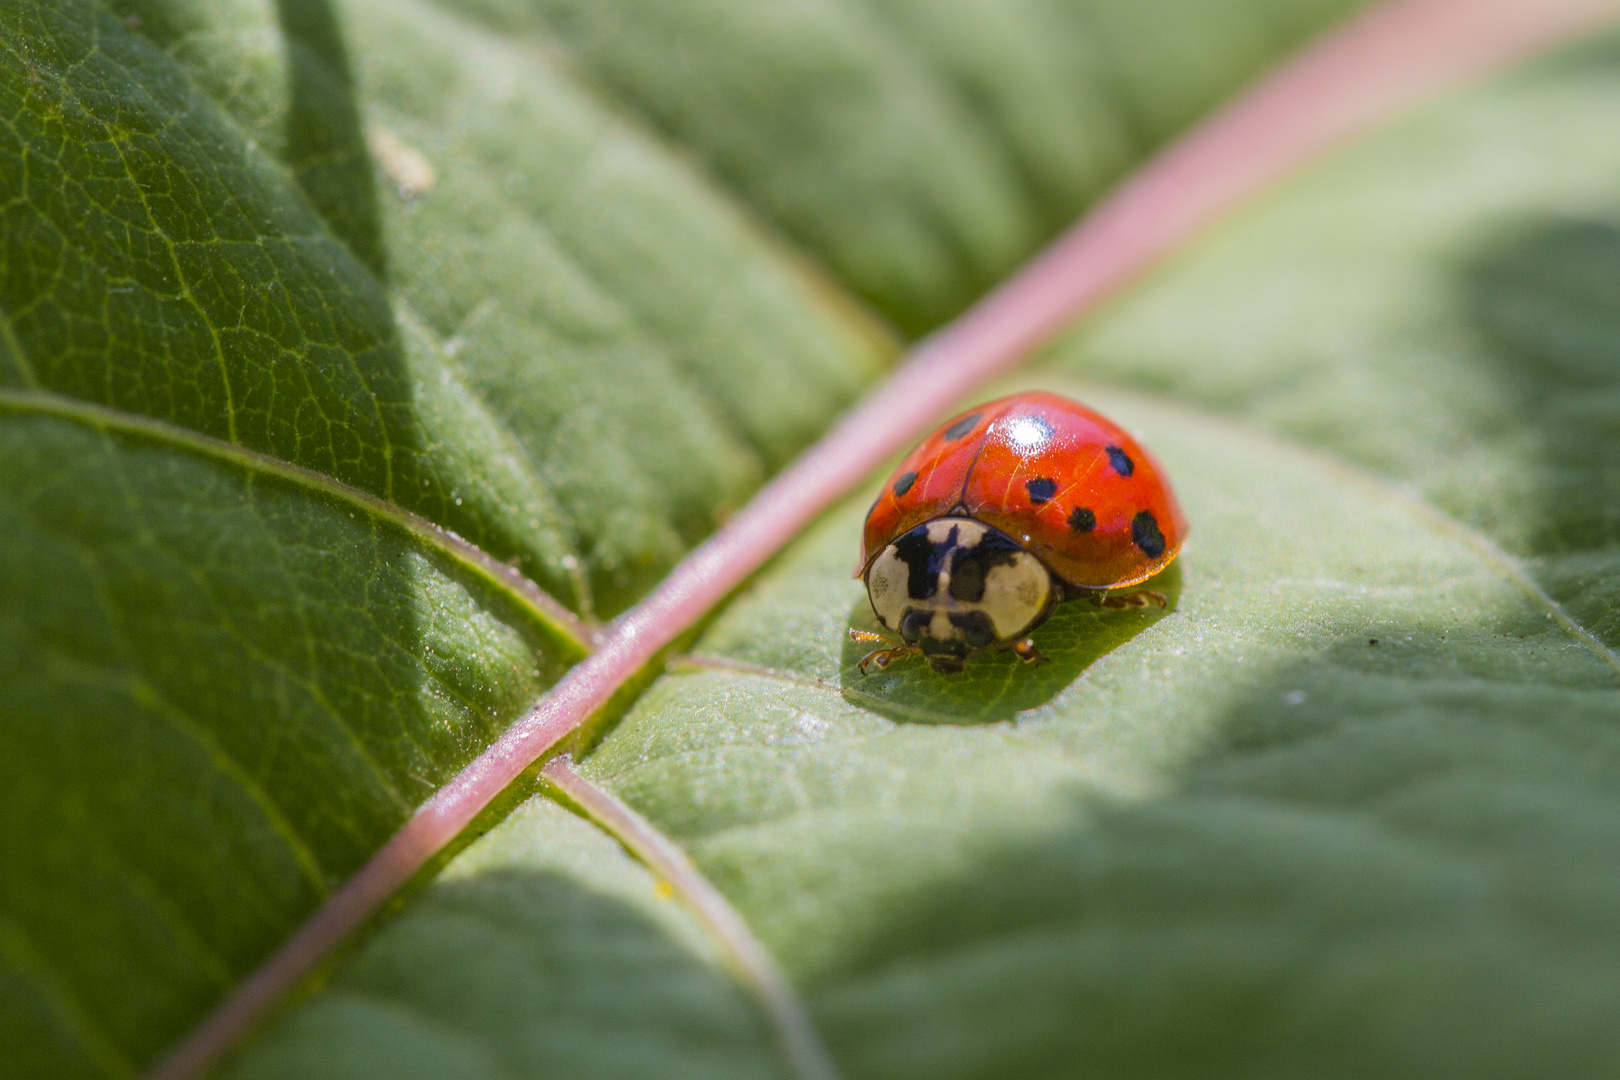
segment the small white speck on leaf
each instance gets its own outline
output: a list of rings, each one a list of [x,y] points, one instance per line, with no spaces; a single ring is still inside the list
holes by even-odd
[[[378,165],[394,184],[403,199],[412,200],[426,193],[436,184],[436,173],[426,156],[405,142],[389,129],[374,125],[367,129],[367,145]]]
[[[1301,689],[1295,689],[1284,694],[1282,699],[1285,705],[1292,707],[1298,706],[1304,703],[1307,698],[1306,692]]]

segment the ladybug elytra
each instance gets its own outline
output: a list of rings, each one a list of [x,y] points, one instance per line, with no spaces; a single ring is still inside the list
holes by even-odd
[[[1062,600],[1086,598],[1109,608],[1141,607],[1165,598],[1151,591],[1110,598],[1107,591],[1142,583],[1166,567],[1179,552],[1189,527],[1159,463],[1121,427],[1087,407],[1050,392],[1024,392],[983,404],[952,418],[921,444],[899,465],[866,517],[860,568],[878,622],[903,640],[898,646],[878,634],[851,629],[854,640],[882,645],[860,661],[860,671],[920,652],[935,672],[959,673],[968,659],[987,648],[1011,649],[1026,661],[1044,660],[1028,636]]]

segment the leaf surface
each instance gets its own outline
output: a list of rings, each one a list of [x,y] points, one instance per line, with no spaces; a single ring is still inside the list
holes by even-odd
[[[768,1080],[782,1075],[768,1034],[740,988],[721,969],[713,947],[661,883],[596,828],[547,800],[534,799],[464,852],[404,916],[384,928],[355,963],[345,966],[323,993],[267,1039],[233,1074],[246,1078],[296,1076],[317,1080],[373,1075],[403,1078],[462,1077],[472,1080],[515,1076],[663,1076],[701,1080]]]
[[[0,506],[6,521],[0,615],[5,786],[0,825],[12,870],[0,888],[0,1075],[132,1075],[185,1030],[583,652],[582,629],[520,574],[582,611],[623,606],[880,370],[889,346],[668,151],[630,128],[553,64],[427,7],[152,3],[7,4],[0,20]],[[404,159],[433,174],[407,199],[392,178]],[[351,70],[343,25],[374,48],[370,70]],[[733,422],[722,399],[736,386],[752,388]],[[367,135],[378,150],[388,188],[375,185]]]
[[[1620,116],[1612,35],[1431,106],[1333,159],[1230,223],[1058,348],[1030,383],[1080,396],[1139,432],[1168,468],[1194,527],[1163,611],[1104,613],[1069,604],[1035,636],[1050,665],[1029,671],[1007,654],[979,659],[953,681],[906,661],[862,679],[846,629],[871,625],[861,585],[848,577],[866,499],[855,498],[794,545],[727,607],[581,767],[684,846],[789,970],[848,1077],[1607,1075],[1620,1060],[1611,1019],[1620,991],[1609,955],[1620,889],[1611,854],[1620,838],[1620,664],[1610,650],[1604,487],[1614,457],[1607,430],[1603,223],[1620,179],[1600,131]],[[242,1066],[288,1076],[296,1025],[330,1007],[318,996]]]
[[[1620,150],[1601,137],[1620,107],[1620,51],[1605,36],[1417,117],[1359,146],[1209,238],[1148,288],[1137,291],[1053,351],[1052,365],[1193,402],[1329,449],[1406,485],[1521,558],[1539,584],[1612,647],[1620,645],[1613,604],[1620,575],[1620,492],[1615,449],[1620,420],[1620,306],[1608,286],[1620,261]]]
[[[440,0],[510,32],[537,34],[560,45],[608,91],[689,152],[904,331],[917,334],[943,322],[1005,276],[1131,167],[1274,59],[1360,5],[1356,0],[1159,0],[1151,5],[1104,0],[828,0],[786,4],[725,0],[672,4],[651,0]]]
[[[0,882],[0,961],[8,987],[0,1022],[13,1076],[127,1074],[243,974],[438,786],[446,781],[583,649],[486,567],[424,540],[395,516],[180,432],[34,397],[0,397],[0,584],[5,723],[0,729],[0,782],[7,793],[1,822],[10,869]]]
[[[586,617],[626,607],[883,371],[896,336],[859,306],[871,301],[902,335],[934,325],[994,282],[1130,164],[1349,3],[1125,3],[693,5],[278,0],[24,0],[0,10],[0,827],[12,872],[0,881],[0,1038],[1,1076],[133,1076],[247,972],[435,790],[582,654]],[[1510,1071],[1533,1052],[1566,1072],[1613,1050],[1599,1022],[1615,996],[1591,942],[1605,934],[1613,658],[1574,635],[1483,535],[1513,550],[1602,637],[1607,608],[1565,581],[1603,553],[1601,499],[1554,528],[1467,502],[1468,476],[1424,491],[1480,531],[1461,531],[1378,477],[1415,478],[1374,453],[1248,407],[1240,363],[1172,401],[1129,331],[1131,309],[1227,257],[1211,244],[1117,311],[1062,361],[1157,396],[1080,389],[1144,430],[1177,476],[1198,529],[1165,614],[1066,610],[1042,631],[1047,669],[992,658],[946,686],[903,667],[857,682],[844,630],[869,618],[848,570],[855,504],[830,517],[724,612],[585,767],[688,849],[784,963],[850,1076],[976,1076],[1301,1069],[1331,1051],[1362,1072],[1422,1071],[1402,1032],[1439,1032],[1436,1053]],[[676,897],[580,820],[537,800],[464,851],[233,1066],[240,1076],[780,1076],[772,1033]],[[1546,151],[1592,162],[1612,110],[1603,51],[1475,95],[1422,121],[1465,136],[1510,114],[1568,135]],[[1498,439],[1478,474],[1585,489],[1609,468],[1573,439],[1524,475],[1510,411],[1445,421]],[[1602,338],[1602,294],[1587,235],[1555,257],[1557,287],[1486,261],[1477,293],[1598,305],[1577,339]],[[1593,398],[1552,379],[1564,359],[1514,385],[1539,388],[1546,447]],[[1401,393],[1402,365],[1380,359],[1336,422],[1349,431]],[[1409,134],[1372,165],[1395,193],[1432,144]],[[1528,315],[1499,333],[1499,367],[1545,346]],[[1205,310],[1188,305],[1169,355],[1198,355]],[[1361,317],[1432,316],[1422,298]],[[1363,463],[1361,473],[1314,454],[1312,441]],[[1414,439],[1412,463],[1453,445]],[[1277,318],[1278,357],[1301,328]]]

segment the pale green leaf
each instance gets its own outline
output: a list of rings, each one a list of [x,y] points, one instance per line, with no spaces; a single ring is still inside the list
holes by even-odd
[[[1051,381],[1139,429],[1176,479],[1195,529],[1164,617],[1071,608],[1035,634],[1061,679],[1024,671],[1010,654],[979,662],[959,688],[912,660],[861,679],[843,628],[868,622],[861,587],[846,576],[862,502],[833,517],[733,606],[695,648],[694,669],[664,677],[589,761],[590,771],[689,848],[798,979],[850,1077],[1315,1074],[1424,1075],[1424,1062],[1445,1061],[1461,1075],[1516,1075],[1528,1064],[1556,1060],[1563,1075],[1619,1050],[1605,1017],[1620,986],[1592,943],[1611,938],[1620,882],[1605,854],[1620,837],[1615,661],[1570,633],[1503,560],[1388,484],[1296,447],[1200,416],[1085,386]],[[1011,722],[971,723],[1003,713],[1003,702],[1024,707]]]
[[[1607,137],[1620,106],[1620,47],[1608,36],[1422,114],[1346,153],[1197,246],[1151,287],[1136,292],[1055,351],[1055,365],[1213,408],[1334,451],[1413,488],[1526,561],[1537,581],[1612,647],[1620,644],[1614,600],[1620,592],[1620,298],[1611,287],[1620,269],[1620,146]]]

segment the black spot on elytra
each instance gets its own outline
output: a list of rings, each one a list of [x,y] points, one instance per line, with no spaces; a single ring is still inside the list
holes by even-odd
[[[962,438],[971,432],[982,417],[982,413],[972,413],[960,419],[944,430],[944,438],[952,441]]]
[[[985,612],[976,610],[964,612],[953,612],[948,615],[951,624],[960,631],[967,646],[977,649],[986,648],[994,644],[997,639],[993,623]]]
[[[908,567],[908,597],[917,600],[927,599],[936,594],[939,574],[945,568],[945,560],[957,545],[958,531],[956,526],[952,526],[946,538],[940,543],[932,543],[927,535],[928,529],[926,523],[911,530],[894,543],[897,555]]]
[[[1056,482],[1049,478],[1035,478],[1026,482],[1026,487],[1031,503],[1038,505],[1047,502],[1055,495],[1057,488]]]
[[[1157,558],[1162,555],[1166,547],[1166,543],[1155,517],[1150,511],[1145,510],[1138,513],[1132,520],[1132,537],[1135,544],[1150,558]]]
[[[1092,510],[1078,506],[1070,514],[1067,520],[1071,530],[1077,534],[1083,534],[1091,532],[1096,527],[1096,517]]]
[[[892,490],[895,497],[902,497],[910,491],[918,477],[918,473],[914,471],[906,471],[897,478],[893,486]]]
[[[977,603],[982,601],[990,570],[997,565],[1012,565],[1020,548],[1013,540],[998,531],[992,530],[987,532],[976,546],[958,548],[951,562],[950,596],[964,603]]]
[[[1111,465],[1118,475],[1125,477],[1131,476],[1134,471],[1134,462],[1122,448],[1110,445],[1106,449]]]

